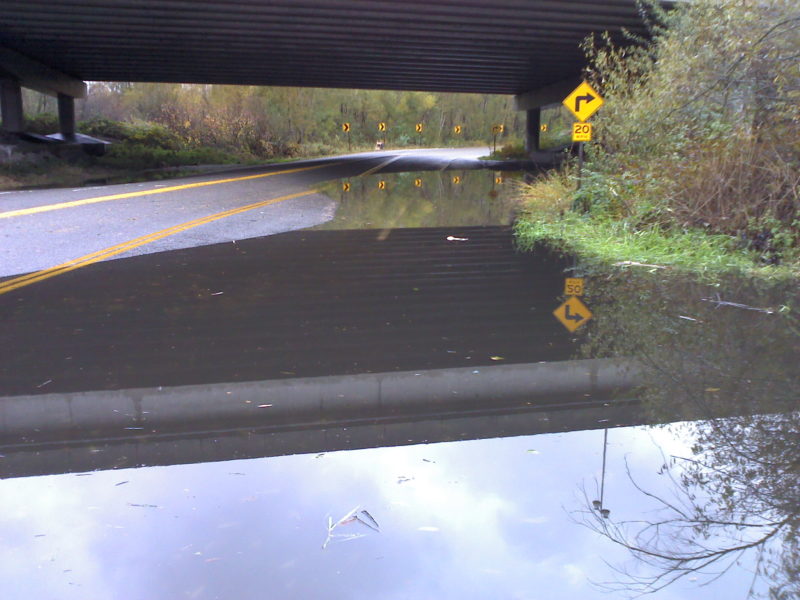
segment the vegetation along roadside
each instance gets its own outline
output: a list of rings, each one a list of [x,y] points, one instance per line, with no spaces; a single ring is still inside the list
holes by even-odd
[[[800,23],[800,12],[794,0],[743,1],[737,0],[700,0],[666,11],[654,3],[646,2],[651,39],[632,39],[630,45],[617,46],[607,37],[587,40],[584,48],[588,58],[587,80],[604,96],[605,106],[593,117],[594,139],[585,146],[587,160],[579,190],[577,184],[576,160],[520,189],[525,208],[515,228],[522,249],[543,241],[596,264],[644,263],[715,274],[728,270],[780,277],[800,275]]]

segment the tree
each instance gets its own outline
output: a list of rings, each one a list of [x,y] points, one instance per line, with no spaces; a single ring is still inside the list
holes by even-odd
[[[668,483],[669,494],[646,489],[631,478],[639,491],[660,507],[646,519],[603,520],[589,504],[577,516],[580,521],[632,553],[636,560],[632,569],[618,568],[618,579],[606,586],[636,593],[651,593],[689,576],[714,578],[740,563],[755,565],[750,595],[780,600],[800,597],[800,372],[800,323],[790,308],[800,301],[795,282],[771,285],[729,277],[718,286],[688,279],[677,274],[620,272],[593,280],[591,301],[596,322],[584,345],[583,356],[636,356],[643,376],[642,403],[650,422],[687,421],[679,427],[693,443],[689,455],[665,457],[659,471]]]

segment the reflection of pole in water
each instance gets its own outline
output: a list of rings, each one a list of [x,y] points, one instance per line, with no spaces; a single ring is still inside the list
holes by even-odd
[[[606,427],[604,431],[603,456],[602,460],[601,483],[600,496],[600,500],[593,501],[593,506],[595,510],[598,510],[603,518],[608,519],[610,514],[610,510],[604,507],[604,487],[606,467],[607,445],[608,430]]]

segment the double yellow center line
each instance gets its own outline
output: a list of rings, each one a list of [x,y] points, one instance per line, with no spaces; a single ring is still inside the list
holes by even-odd
[[[200,218],[127,241],[69,261],[53,267],[0,282],[0,295],[11,291],[109,258],[192,228],[251,210],[316,193],[316,189],[296,193],[254,203],[226,211]]]
[[[121,243],[43,270],[16,277],[0,282],[0,295],[101,261],[192,228],[248,211],[292,199],[314,194],[317,190],[304,191],[254,203],[203,217]],[[317,165],[240,177],[209,181],[98,197],[4,212],[0,213],[0,219],[40,213],[108,201],[156,194],[261,178],[277,175],[294,173],[331,166],[334,162],[321,165]],[[372,174],[398,158],[392,158],[363,173],[362,176]]]
[[[0,219],[16,217],[82,206],[109,201],[160,194],[170,192],[223,184],[257,179],[280,175],[295,173],[331,166],[332,162],[322,165],[317,165],[245,176],[207,181],[168,187],[109,195],[34,207],[3,212],[0,212]]]

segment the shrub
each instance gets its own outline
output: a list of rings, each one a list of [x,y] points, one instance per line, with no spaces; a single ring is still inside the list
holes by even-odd
[[[700,227],[731,235],[759,230],[765,218],[792,230],[797,244],[795,223],[800,215],[800,183],[796,175],[800,161],[800,119],[797,112],[797,99],[800,95],[800,71],[796,57],[800,49],[800,17],[792,0],[747,1],[733,0],[699,0],[668,13],[651,2],[653,41],[625,48],[612,45],[607,37],[599,45],[590,40],[586,46],[591,64],[589,77],[601,90],[607,102],[595,119],[596,138],[588,152],[593,171],[606,178],[606,187],[626,187],[625,204],[644,221],[651,224],[655,215],[665,226]],[[604,202],[612,190],[602,191],[602,181],[596,182],[594,202]]]
[[[50,113],[42,113],[26,118],[26,130],[31,133],[42,135],[47,135],[59,131],[59,123],[57,115]]]

